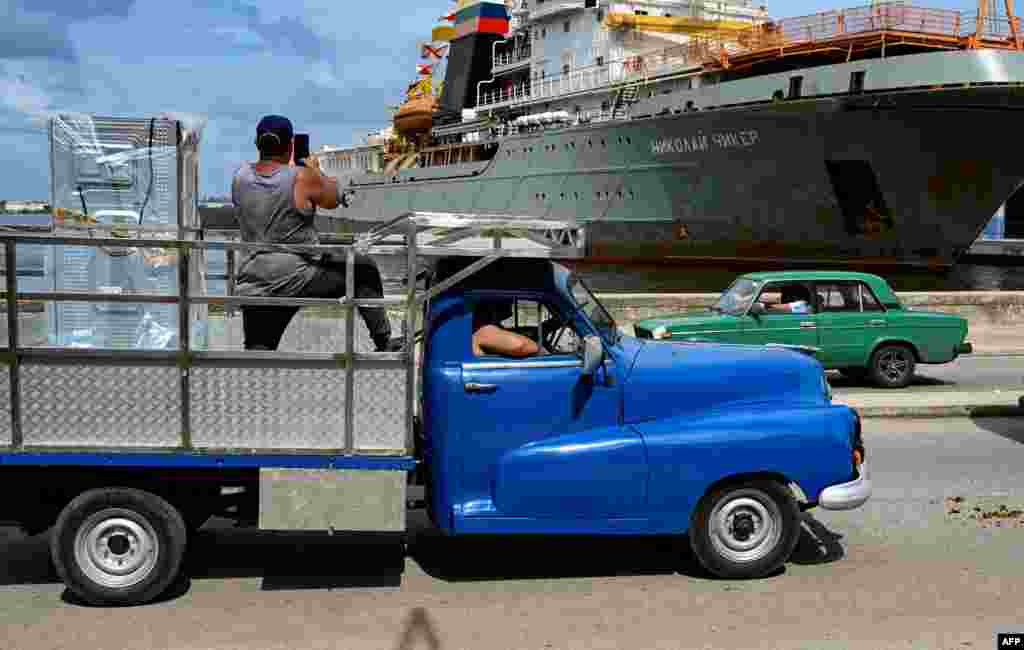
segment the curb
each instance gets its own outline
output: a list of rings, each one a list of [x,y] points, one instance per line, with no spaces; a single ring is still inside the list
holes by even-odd
[[[1024,417],[1024,407],[1011,405],[975,405],[918,407],[910,406],[875,406],[859,407],[850,404],[863,418],[935,418],[968,417],[972,418],[985,417]]]

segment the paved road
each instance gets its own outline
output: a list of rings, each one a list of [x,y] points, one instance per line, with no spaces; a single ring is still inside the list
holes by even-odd
[[[999,356],[965,356],[946,364],[918,364],[913,387],[920,389],[939,387],[959,387],[963,388],[997,386],[1019,386],[1024,393],[1024,355],[1003,355]],[[835,373],[830,373],[830,380],[834,388],[869,388],[870,384],[853,382]]]
[[[395,648],[787,648],[927,648],[931,650],[994,647],[995,632],[1024,631],[1024,564],[1020,560],[1024,529],[1017,518],[997,527],[965,517],[976,509],[1024,509],[1024,420],[944,420],[866,420],[865,436],[876,495],[863,509],[844,513],[808,512],[800,547],[784,573],[761,581],[737,582],[713,580],[703,575],[686,553],[678,554],[670,539],[442,540],[419,523],[406,558],[396,545],[366,538],[310,539],[294,547],[279,538],[221,528],[204,530],[189,558],[193,579],[164,602],[128,610],[88,608],[74,603],[52,579],[44,538],[10,539],[0,547],[0,647],[13,650],[64,648],[156,648],[197,649],[344,648],[348,650]],[[947,496],[964,498],[953,514]]]

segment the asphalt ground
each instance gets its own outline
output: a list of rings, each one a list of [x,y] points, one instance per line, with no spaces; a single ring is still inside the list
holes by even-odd
[[[183,650],[328,648],[349,650],[402,648],[616,648],[955,649],[995,647],[996,633],[1024,631],[1024,563],[1019,562],[1024,533],[1024,423],[1023,419],[880,419],[865,420],[865,440],[874,496],[863,508],[846,512],[809,511],[804,517],[800,544],[790,563],[777,575],[754,581],[723,581],[706,576],[686,549],[685,539],[647,538],[535,537],[446,539],[429,527],[422,513],[414,513],[408,548],[367,535],[285,537],[233,529],[228,520],[213,521],[193,542],[187,561],[191,578],[180,582],[161,602],[126,610],[82,606],[54,580],[45,535],[24,538],[10,531],[0,547],[0,645],[4,650],[173,648]]]

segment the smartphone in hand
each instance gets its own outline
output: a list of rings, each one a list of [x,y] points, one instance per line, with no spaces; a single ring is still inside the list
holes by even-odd
[[[294,160],[296,165],[305,166],[304,160],[310,156],[309,141],[309,134],[299,133],[294,134]]]

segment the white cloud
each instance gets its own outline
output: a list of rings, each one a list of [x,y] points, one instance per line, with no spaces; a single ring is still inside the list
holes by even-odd
[[[328,63],[324,61],[318,61],[308,66],[305,75],[306,80],[315,85],[325,88],[339,88],[342,84],[335,74],[332,66]]]
[[[0,99],[4,106],[17,112],[39,123],[45,122],[52,104],[52,98],[38,86],[29,81],[26,77],[20,74],[0,77]]]

